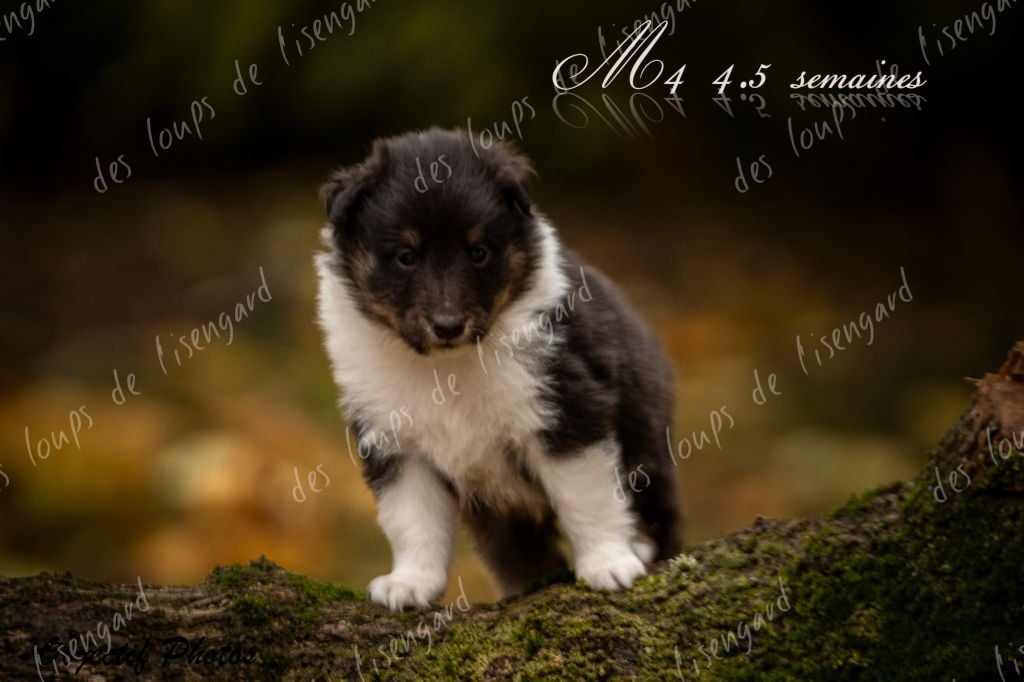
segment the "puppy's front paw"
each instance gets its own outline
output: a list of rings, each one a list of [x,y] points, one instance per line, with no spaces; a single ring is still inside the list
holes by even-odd
[[[368,590],[372,601],[386,606],[393,611],[402,611],[406,606],[428,607],[431,601],[439,597],[443,592],[447,582],[447,576],[424,572],[406,571],[394,571],[389,574],[375,578],[369,585]]]
[[[627,544],[623,544],[598,548],[579,558],[575,570],[577,577],[582,579],[593,589],[617,590],[631,587],[634,581],[645,573],[644,564]]]

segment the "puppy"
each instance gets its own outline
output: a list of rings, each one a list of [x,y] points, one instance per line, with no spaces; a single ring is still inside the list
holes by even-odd
[[[466,132],[434,129],[376,141],[364,163],[335,172],[321,191],[329,221],[321,232],[326,251],[315,257],[319,281],[318,314],[345,415],[356,433],[365,477],[378,502],[378,520],[394,551],[392,571],[370,582],[370,598],[395,610],[427,605],[446,589],[457,516],[465,520],[502,596],[520,592],[534,579],[569,568],[558,546],[558,526],[570,544],[576,576],[597,590],[628,588],[645,572],[645,563],[677,554],[679,517],[675,478],[663,438],[672,416],[672,371],[657,341],[612,283],[561,245],[552,225],[536,210],[527,191],[530,163],[505,145],[472,145]]]

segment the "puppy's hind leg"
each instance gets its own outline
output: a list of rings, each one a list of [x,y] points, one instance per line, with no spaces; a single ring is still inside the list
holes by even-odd
[[[619,463],[620,446],[612,437],[583,447],[575,452],[552,456],[538,456],[534,464],[538,477],[546,492],[560,524],[572,546],[576,576],[595,589],[615,590],[629,587],[647,570],[631,544],[636,532],[635,519],[627,500],[616,494],[616,467]]]
[[[553,573],[568,572],[568,565],[565,558],[557,548],[558,534],[552,515],[539,522],[530,517],[499,514],[490,509],[478,507],[462,512],[474,539],[476,548],[485,564],[495,578],[501,598],[521,593],[531,582]]]
[[[623,444],[621,456],[625,491],[631,498],[632,509],[638,516],[638,534],[634,541],[634,550],[641,541],[647,545],[638,555],[645,561],[670,559],[681,551],[682,524],[676,466],[671,452],[671,443],[667,451],[665,437],[672,422],[673,407],[670,386],[663,384],[650,390],[646,399],[626,400],[620,405],[617,423],[617,440]],[[654,367],[649,373],[661,377],[669,375],[670,369]]]

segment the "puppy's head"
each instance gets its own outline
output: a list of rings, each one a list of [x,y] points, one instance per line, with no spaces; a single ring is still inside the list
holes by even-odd
[[[537,256],[537,229],[525,184],[531,171],[528,161],[501,143],[487,149],[472,145],[466,132],[434,129],[375,141],[371,155],[361,164],[335,172],[320,191],[330,223],[332,244],[340,255],[340,273],[362,313],[391,329],[420,354],[482,340],[503,310],[525,290]]]

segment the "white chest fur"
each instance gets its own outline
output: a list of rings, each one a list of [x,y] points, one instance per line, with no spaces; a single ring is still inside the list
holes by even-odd
[[[335,375],[345,392],[345,408],[359,415],[374,433],[371,438],[413,456],[424,456],[454,484],[464,502],[476,498],[498,508],[535,507],[544,501],[536,498],[538,491],[523,478],[527,450],[536,447],[536,434],[548,424],[540,380],[514,358],[505,358],[499,368],[491,362],[485,370],[474,347],[424,357],[390,344],[376,344],[366,355],[348,345],[347,358],[335,360]]]

